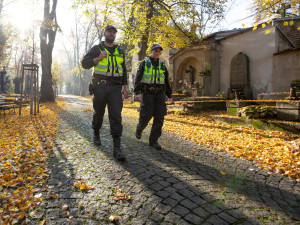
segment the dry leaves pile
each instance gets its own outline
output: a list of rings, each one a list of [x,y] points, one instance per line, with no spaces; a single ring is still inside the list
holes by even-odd
[[[79,188],[81,190],[90,190],[95,188],[91,185],[86,184],[84,180],[79,181],[81,182],[76,182],[72,185],[76,188]]]
[[[52,103],[46,103],[40,109],[40,113],[35,116],[29,114],[29,109],[25,107],[22,111],[22,115],[11,115],[1,118],[0,123],[0,194],[0,224],[15,224],[21,221],[26,222],[26,216],[33,212],[36,207],[43,201],[41,192],[46,190],[45,184],[45,180],[48,176],[48,169],[46,163],[47,158],[52,150],[53,143],[55,139],[56,127],[56,123],[58,119],[57,107]]]
[[[116,201],[123,200],[127,200],[127,201],[131,199],[131,196],[125,193],[123,193],[121,189],[118,188],[117,187],[115,191],[114,198],[112,198]]]
[[[83,111],[87,113],[88,112],[94,111],[92,109],[88,108],[83,110]]]
[[[253,161],[262,168],[268,170],[277,172],[289,177],[291,179],[296,179],[300,182],[300,135],[290,134],[284,132],[259,130],[249,127],[229,125],[214,122],[211,118],[211,115],[216,115],[220,112],[205,113],[190,115],[184,115],[168,114],[165,118],[164,129],[196,142],[200,145],[212,148],[215,150],[227,152],[232,155],[243,159]],[[139,115],[133,104],[125,103],[122,113],[126,116],[133,118],[138,119]]]

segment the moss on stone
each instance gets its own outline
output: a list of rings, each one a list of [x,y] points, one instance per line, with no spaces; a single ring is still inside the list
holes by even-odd
[[[228,111],[229,115],[234,116],[236,116],[237,112],[237,108],[228,108]]]
[[[261,121],[257,120],[253,120],[252,119],[251,124],[254,128],[260,129],[264,129],[263,128],[264,123]]]

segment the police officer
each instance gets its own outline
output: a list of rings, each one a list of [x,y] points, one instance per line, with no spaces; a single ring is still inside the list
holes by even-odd
[[[168,98],[168,103],[171,104],[172,102],[171,88],[169,82],[169,77],[167,69],[164,63],[159,60],[161,54],[163,49],[160,45],[156,44],[151,48],[151,55],[149,59],[142,61],[137,72],[135,82],[135,86],[134,91],[136,100],[141,102],[140,113],[139,121],[136,130],[136,138],[140,139],[143,131],[152,117],[154,118],[152,127],[149,139],[149,145],[157,150],[161,150],[161,145],[158,144],[158,138],[161,136],[164,119],[166,113],[165,94]]]
[[[126,70],[124,53],[120,46],[113,44],[118,30],[113,26],[110,25],[105,28],[104,33],[105,41],[103,41],[98,45],[92,47],[82,60],[82,66],[85,70],[94,67],[91,89],[94,95],[93,102],[94,113],[93,116],[92,127],[94,131],[94,139],[93,141],[95,145],[101,145],[100,132],[102,125],[106,104],[108,107],[108,114],[110,125],[110,132],[113,138],[113,155],[118,160],[124,160],[125,156],[120,148],[120,144],[122,132],[122,123],[121,113],[123,105],[122,100],[127,96],[127,70]]]

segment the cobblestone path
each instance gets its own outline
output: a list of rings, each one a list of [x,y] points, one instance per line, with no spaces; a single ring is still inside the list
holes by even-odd
[[[264,224],[300,224],[300,183],[290,181],[277,174],[262,170],[250,162],[235,158],[223,153],[200,147],[192,142],[164,131],[160,142],[164,148],[158,152],[148,147],[149,126],[145,131],[141,140],[137,140],[134,135],[137,121],[132,119],[123,117],[123,127],[122,148],[128,157],[125,162],[117,162],[112,155],[112,139],[109,133],[109,124],[106,116],[105,122],[102,130],[102,146],[97,147],[92,144],[92,134],[91,123],[92,111],[86,110],[93,108],[90,100],[73,96],[63,96],[68,103],[59,123],[59,132],[56,141],[55,150],[50,160],[51,175],[48,181],[49,189],[43,193],[44,201],[30,224],[37,224],[45,220],[47,224],[112,224],[109,220],[110,215],[118,216],[117,224]],[[95,186],[93,190],[81,191],[73,186],[74,182],[85,180],[87,184]],[[118,188],[130,195],[131,200],[114,200],[114,194]],[[57,195],[58,199],[52,199],[50,195]],[[68,205],[69,209],[63,209],[64,205]]]

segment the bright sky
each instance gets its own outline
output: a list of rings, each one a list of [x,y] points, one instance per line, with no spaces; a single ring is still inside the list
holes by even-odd
[[[11,0],[7,0],[7,1],[4,0],[3,4],[4,4],[3,10],[2,12],[4,20],[7,21],[23,33],[32,27],[34,19],[35,18],[37,17],[37,13],[36,10],[33,10],[34,8],[35,1],[30,1],[31,4],[28,4],[28,1],[26,2],[22,0],[15,2]]]
[[[251,9],[253,2],[252,0],[246,0],[248,1],[242,0],[235,0],[231,6],[229,11],[227,12],[225,20],[222,24],[224,27],[228,29],[241,28],[243,23],[248,27],[254,26],[253,25],[254,21],[253,17],[247,18],[248,17],[252,15]]]
[[[11,22],[15,26],[23,32],[32,27],[33,21],[34,16],[37,21],[42,19],[43,7],[42,1],[32,0],[31,1],[25,0],[19,0],[15,2],[17,3],[12,3],[4,7],[5,18]],[[225,21],[221,22],[220,25],[222,30],[232,29],[237,28],[241,28],[243,23],[248,27],[253,25],[253,18],[246,18],[251,14],[250,7],[251,9],[252,0],[248,1],[242,0],[233,0],[233,3],[226,15]],[[70,33],[71,27],[74,27],[74,10],[70,9],[73,0],[58,0],[57,12],[57,16],[58,22],[63,32],[58,34],[57,37],[55,47],[62,47],[60,42],[67,39],[67,37]],[[36,32],[39,32],[39,26],[36,22]],[[11,0],[7,0],[3,3],[13,1]],[[33,10],[33,7],[35,3],[35,10]]]

